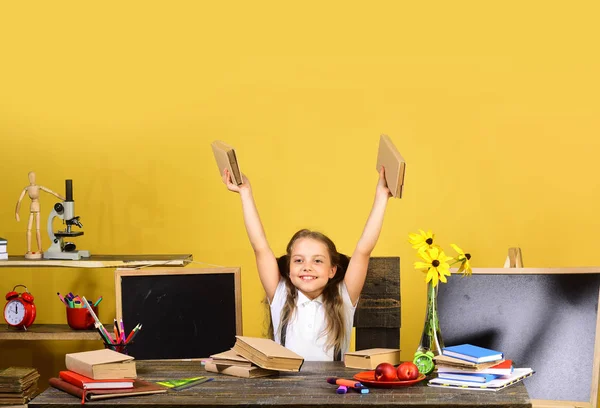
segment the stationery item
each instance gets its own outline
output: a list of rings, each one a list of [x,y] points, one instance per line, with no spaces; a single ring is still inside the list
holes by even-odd
[[[101,297],[92,305],[96,307],[103,299],[102,295]]]
[[[336,393],[339,394],[346,394],[348,389],[349,388],[343,385],[341,385],[337,388]]]
[[[405,169],[405,161],[391,140],[387,135],[381,135],[379,145],[376,168],[378,172],[382,165],[385,169],[385,176],[388,187],[393,197],[400,198],[402,197],[404,179]]]
[[[453,357],[442,355],[438,355],[433,357],[435,362],[438,367],[442,366],[462,368],[476,370],[480,370],[494,366],[501,363],[506,360],[500,360],[491,362],[481,363],[475,363]]]
[[[497,364],[495,362],[489,363],[484,363],[481,365],[485,365],[494,364],[489,367],[480,368],[476,367],[465,367],[453,365],[438,364],[437,369],[437,373],[455,373],[459,374],[470,373],[491,374],[496,375],[510,375],[513,371],[512,360],[505,360]]]
[[[134,379],[113,379],[95,380],[72,371],[60,371],[59,374],[60,379],[83,389],[93,390],[94,389],[118,389],[133,388]]]
[[[60,293],[61,292],[57,292],[57,296],[58,296],[62,303],[68,306],[69,305],[65,299]]]
[[[499,377],[498,375],[487,374],[475,373],[447,373],[443,372],[438,374],[438,378],[443,379],[457,380],[462,381],[478,383],[487,383]]]
[[[89,401],[112,398],[162,393],[166,393],[168,388],[161,385],[136,379],[133,383],[133,388],[123,389],[84,390],[59,378],[50,378],[49,382],[51,386],[75,396],[81,398],[82,404]]]
[[[375,369],[377,365],[383,362],[387,362],[393,365],[397,365],[400,364],[400,349],[380,348],[372,348],[346,353],[344,356],[344,363],[346,367],[364,369],[368,370]]]
[[[140,328],[140,324],[137,324],[131,331],[127,337],[125,341],[126,344],[128,344],[131,340],[135,334]]]
[[[194,386],[213,380],[213,378],[204,376],[197,377],[189,378],[170,380],[158,381],[155,383],[162,385],[171,389],[171,390],[178,391],[193,387]]]
[[[278,371],[265,369],[255,366],[245,367],[247,366],[223,365],[219,365],[209,362],[205,362],[204,367],[206,371],[238,377],[247,378],[265,377],[273,375],[278,374]]]
[[[462,381],[437,378],[433,378],[428,382],[428,386],[453,388],[466,390],[489,391],[497,391],[519,382],[535,373],[531,368],[515,368],[511,375],[497,378],[484,384],[479,384],[471,382]]]
[[[105,379],[113,379],[136,378],[136,365],[133,357],[119,353],[115,351],[107,349],[98,350],[66,354],[65,361],[67,369],[96,380]]]
[[[270,339],[241,336],[236,336],[236,341],[233,348],[234,351],[260,367],[267,369],[285,371],[299,371],[304,361],[304,358]]]
[[[0,369],[0,392],[5,393],[19,393],[30,388],[32,385],[36,384],[40,376],[37,369],[28,367],[7,367],[9,368]]]
[[[236,155],[235,149],[231,146],[224,142],[216,140],[211,145],[214,156],[218,166],[220,175],[223,176],[224,169],[227,168],[231,174],[232,182],[237,185],[242,184],[242,175]]]
[[[75,330],[90,330],[95,328],[95,322],[91,314],[87,308],[68,307],[65,308],[66,312],[66,316],[69,327]],[[95,313],[97,313],[98,308],[92,307]]]
[[[355,388],[361,388],[364,386],[359,382],[354,380],[350,380],[334,377],[327,377],[326,381],[331,384],[344,385],[348,387]]]
[[[234,350],[227,350],[227,351],[211,355],[211,363],[219,365],[231,365],[248,367],[252,366],[252,362],[236,353]]]
[[[481,347],[469,344],[463,344],[444,348],[443,349],[441,354],[476,363],[481,363],[495,361],[503,359],[503,353],[501,352]]]

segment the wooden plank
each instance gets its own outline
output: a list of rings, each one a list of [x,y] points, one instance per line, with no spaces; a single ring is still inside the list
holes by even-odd
[[[105,268],[128,267],[161,266],[184,266],[192,261],[192,254],[170,254],[168,255],[93,255],[88,258],[83,258],[80,260],[52,260],[48,259],[28,260],[21,256],[9,256],[9,259],[0,261],[0,267],[62,267],[85,268]]]
[[[434,407],[457,408],[493,407],[498,408],[531,408],[526,389],[522,382],[513,385],[499,392],[480,392],[428,387],[425,380],[410,387],[386,388],[371,388],[369,395],[350,391],[344,395],[335,394],[337,386],[329,384],[324,380],[329,377],[351,378],[361,370],[345,368],[341,362],[305,362],[300,372],[282,372],[272,377],[248,379],[207,372],[196,362],[150,361],[137,361],[138,376],[143,380],[154,381],[204,375],[214,378],[214,380],[181,391],[158,395],[123,398],[92,402],[94,407],[119,408],[148,407],[230,407],[269,408],[274,407],[313,408],[326,406],[330,408],[376,406],[380,408],[404,407],[419,408],[429,408]],[[48,388],[30,402],[29,408],[81,407],[81,402],[77,398],[56,389]]]
[[[65,324],[34,324],[26,330],[19,330],[6,325],[0,326],[0,340],[101,340],[99,333],[95,330],[74,330]]]

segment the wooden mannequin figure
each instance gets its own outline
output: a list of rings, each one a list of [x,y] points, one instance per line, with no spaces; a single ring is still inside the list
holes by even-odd
[[[63,201],[65,201],[65,198],[49,189],[42,186],[36,185],[36,176],[34,171],[28,172],[29,186],[25,187],[18,200],[16,207],[16,221],[20,221],[19,211],[20,211],[21,202],[25,195],[27,193],[31,201],[30,208],[30,212],[27,231],[27,253],[25,254],[25,258],[30,259],[42,259],[42,248],[40,228],[40,211],[39,194],[40,190],[52,194]],[[31,232],[34,216],[36,220],[36,237],[38,252],[31,252]]]

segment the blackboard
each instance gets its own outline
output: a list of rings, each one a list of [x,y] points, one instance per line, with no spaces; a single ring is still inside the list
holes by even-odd
[[[138,360],[157,359],[199,359],[227,350],[235,344],[235,335],[242,335],[240,268],[209,268],[203,269],[181,268],[171,269],[118,269],[115,274],[115,282],[117,305],[117,317],[122,318],[127,334],[138,323],[142,323],[142,327],[127,352]]]
[[[600,354],[598,338],[598,307],[600,284],[600,268],[523,268],[489,269],[474,270],[472,277],[454,276],[439,287],[438,304],[441,333],[446,346],[468,343],[504,352],[506,359],[512,359],[514,367],[531,367],[536,373],[524,382],[532,400],[579,401],[596,405]]]

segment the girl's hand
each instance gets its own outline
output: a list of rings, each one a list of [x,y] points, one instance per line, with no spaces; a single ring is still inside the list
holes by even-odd
[[[382,166],[380,171],[379,174],[379,178],[376,190],[376,197],[380,197],[386,199],[387,199],[393,196],[392,195],[389,188],[388,189],[387,183],[385,177],[385,170],[383,166]]]
[[[243,182],[239,187],[237,184],[233,183],[231,174],[226,167],[223,174],[222,179],[228,190],[239,193],[244,189],[250,189],[250,185],[249,181],[246,176],[242,174],[242,178]]]

